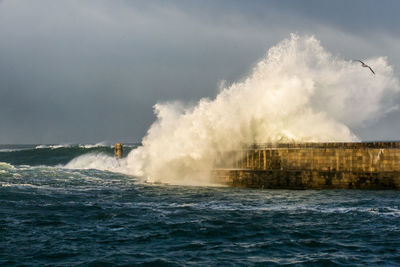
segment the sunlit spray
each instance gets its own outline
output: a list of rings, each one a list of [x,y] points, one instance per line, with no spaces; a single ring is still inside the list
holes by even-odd
[[[359,140],[350,129],[376,119],[397,108],[393,100],[400,90],[399,81],[393,74],[393,70],[384,57],[366,59],[366,63],[374,68],[376,75],[372,77],[370,72],[351,61],[336,57],[326,51],[315,37],[292,35],[268,50],[266,57],[259,61],[248,76],[241,80],[228,86],[224,83],[215,99],[204,98],[192,107],[176,102],[158,103],[153,107],[157,118],[142,141],[142,146],[130,152],[128,156],[117,163],[110,157],[104,158],[97,155],[85,155],[75,159],[66,166],[72,168],[77,167],[82,168],[85,162],[93,168],[104,168],[144,177],[150,182],[164,182],[178,184],[211,184],[208,173],[225,152],[239,149],[245,144],[259,143],[353,141]]]

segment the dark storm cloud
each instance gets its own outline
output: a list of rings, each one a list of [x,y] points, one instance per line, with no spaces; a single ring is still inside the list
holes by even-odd
[[[0,3],[0,143],[42,143],[116,141],[139,141],[153,120],[152,107],[157,101],[174,100],[195,101],[202,97],[213,97],[220,81],[225,80],[229,83],[244,76],[258,59],[262,57],[269,47],[294,32],[316,35],[329,50],[349,58],[355,57],[360,58],[385,55],[396,68],[400,67],[398,18],[394,13],[400,6],[396,1],[196,1],[58,1],[48,0],[32,1],[6,0]],[[362,138],[384,138],[399,139],[397,126],[384,133],[372,126],[367,129],[355,129]],[[391,116],[379,123],[379,127],[398,122],[397,116]]]

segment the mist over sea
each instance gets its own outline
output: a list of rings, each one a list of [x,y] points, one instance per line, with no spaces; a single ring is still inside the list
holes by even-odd
[[[334,265],[361,266],[382,265],[395,266],[400,264],[400,196],[398,191],[316,190],[297,191],[283,190],[260,190],[223,187],[170,185],[163,183],[149,183],[143,178],[105,170],[65,168],[69,162],[78,156],[88,154],[111,157],[113,148],[104,144],[91,145],[0,145],[0,266],[12,265],[92,265],[207,266],[225,265],[234,266],[271,266],[284,264],[321,266]],[[125,146],[126,154],[138,145]]]

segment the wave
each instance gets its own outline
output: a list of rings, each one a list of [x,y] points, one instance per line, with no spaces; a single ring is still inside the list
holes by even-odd
[[[50,149],[69,148],[74,148],[78,147],[79,148],[83,148],[87,149],[104,147],[107,148],[114,148],[114,144],[112,144],[108,142],[103,141],[98,143],[92,144],[46,144],[48,145],[43,144],[35,146],[35,149]],[[140,145],[138,144],[135,143],[131,144],[124,144],[124,147],[133,148],[135,148]]]
[[[66,145],[60,144],[58,145],[39,145],[34,148],[37,149],[55,149],[62,148],[71,147],[71,145]]]
[[[114,146],[101,143],[96,143],[98,144],[61,144],[45,145],[43,144],[30,147],[20,148],[0,148],[0,153],[5,153],[23,151],[29,150],[46,149],[50,149],[71,148],[81,148],[88,149],[102,147],[114,148],[112,147]]]
[[[111,147],[113,146],[104,142],[99,142],[101,143],[91,144],[60,144],[44,145],[44,144],[36,146],[35,149],[52,149],[67,148],[76,147],[83,148],[87,148],[106,147]]]
[[[288,204],[276,204],[266,205],[242,204],[242,205],[226,203],[177,203],[172,203],[170,207],[174,208],[189,207],[192,209],[202,210],[233,211],[254,212],[252,211],[273,212],[281,212],[290,213],[292,212],[330,214],[341,214],[362,213],[380,216],[400,217],[400,209],[396,208],[388,207],[330,207],[308,205],[303,205],[298,203]]]
[[[221,159],[221,155],[225,151],[240,149],[243,144],[254,143],[353,141],[359,140],[351,129],[376,120],[397,108],[393,101],[400,91],[399,80],[393,75],[393,68],[388,65],[386,57],[365,58],[365,63],[373,67],[377,75],[373,76],[368,70],[349,60],[334,56],[323,48],[315,37],[292,35],[270,49],[266,56],[256,64],[251,73],[242,80],[222,89],[215,99],[201,99],[197,104],[190,106],[177,102],[157,103],[154,108],[157,119],[150,128],[142,141],[142,146],[131,151],[118,168],[115,159],[96,156],[80,157],[74,160],[74,166],[103,168],[105,167],[135,175],[142,175],[152,182],[180,183],[188,180],[194,182],[209,182],[209,175],[197,175],[212,169],[215,162]]]
[[[78,156],[89,153],[102,153],[110,155],[113,155],[113,146],[103,143],[99,143],[95,144],[72,144],[64,145],[66,144],[54,145],[24,145],[24,148],[20,145],[8,145],[0,148],[6,150],[0,154],[0,162],[4,161],[16,165],[22,165],[22,164],[34,166],[43,165],[54,166],[67,163]],[[124,147],[124,151],[125,155],[129,153],[129,151],[136,147],[133,143]]]
[[[121,172],[126,173],[128,172],[126,163],[126,159],[120,160],[112,156],[102,153],[88,153],[75,158],[65,165],[61,166],[69,169],[96,169],[106,171]]]
[[[0,153],[16,152],[19,151],[28,150],[31,148],[23,148],[25,149],[21,148],[7,148],[3,149],[0,149]]]
[[[6,162],[0,162],[0,170],[12,169],[16,168],[11,164]]]
[[[89,144],[81,145],[83,144],[78,145],[78,147],[83,148],[89,149],[91,148],[104,147],[108,147],[113,148],[113,146],[111,145],[107,145],[100,143],[98,144]]]

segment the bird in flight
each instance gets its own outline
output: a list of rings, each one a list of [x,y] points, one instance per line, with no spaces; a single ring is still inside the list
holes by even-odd
[[[364,61],[358,60],[354,60],[352,61],[356,61],[360,62],[362,67],[366,67],[370,69],[373,74],[375,75],[375,73],[371,67],[363,62]]]

